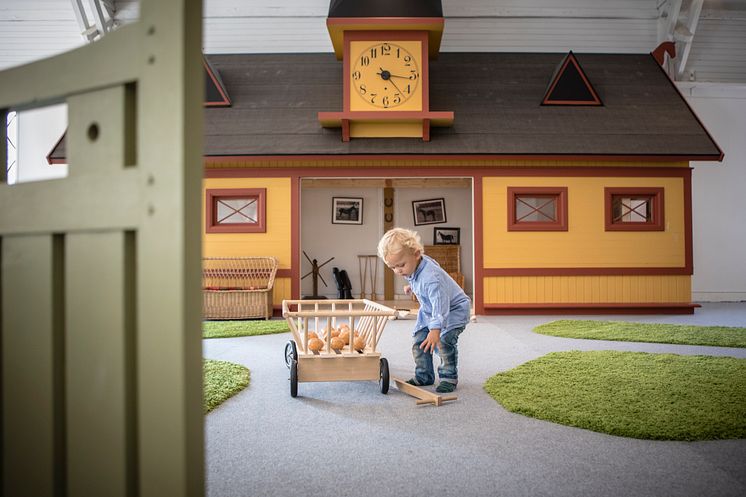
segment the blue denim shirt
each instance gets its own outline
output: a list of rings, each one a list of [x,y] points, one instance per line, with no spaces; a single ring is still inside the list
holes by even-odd
[[[424,254],[421,260],[413,274],[405,279],[411,287],[420,304],[415,331],[425,328],[441,330],[441,336],[454,328],[466,326],[469,320],[471,303],[470,299],[452,278],[439,265],[436,261]]]

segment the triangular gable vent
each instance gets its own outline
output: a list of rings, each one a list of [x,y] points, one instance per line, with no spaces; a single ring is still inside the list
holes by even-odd
[[[219,75],[219,74],[211,65],[203,55],[203,65],[205,69],[205,97],[204,106],[211,107],[227,107],[231,105],[231,101]]]
[[[542,102],[542,105],[562,105],[599,106],[603,105],[601,100],[590,81],[585,74],[572,51],[570,51],[560,64],[556,68]]]

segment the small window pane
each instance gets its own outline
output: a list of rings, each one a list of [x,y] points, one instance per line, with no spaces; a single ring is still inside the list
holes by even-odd
[[[664,212],[664,189],[660,187],[605,187],[605,230],[610,231],[665,231]]]
[[[532,186],[528,187],[518,186],[507,186],[508,206],[508,231],[567,231],[568,227],[567,208],[568,189],[564,186]]]
[[[217,206],[217,214],[216,218],[217,224],[254,224],[258,222],[257,211],[257,198],[236,198],[232,199],[224,198],[219,198],[216,200]]]
[[[614,196],[612,202],[613,222],[618,223],[647,223],[651,222],[653,213],[652,208],[652,197],[636,197]]]
[[[516,223],[535,222],[557,222],[557,200],[556,196],[516,196],[515,200],[516,218]]]
[[[205,192],[205,227],[206,233],[266,233],[266,188],[208,189]]]

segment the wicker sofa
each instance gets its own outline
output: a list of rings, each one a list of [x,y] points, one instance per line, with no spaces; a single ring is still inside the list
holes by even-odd
[[[222,319],[271,318],[273,311],[273,287],[278,264],[274,257],[233,257],[229,258],[203,258],[202,274],[203,286],[203,319]]]

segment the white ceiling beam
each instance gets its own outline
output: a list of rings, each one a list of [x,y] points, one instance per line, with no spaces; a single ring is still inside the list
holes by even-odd
[[[114,15],[115,11],[115,4],[110,0],[88,0],[90,14],[93,19],[92,25],[89,20],[89,13],[83,4],[83,0],[71,0],[72,7],[81,32],[81,36],[88,42],[92,41],[103,36],[115,27]]]
[[[81,0],[71,0],[73,10],[75,17],[80,29],[81,36],[88,42],[92,41],[96,37],[97,33],[95,26],[90,25],[88,19],[86,12]]]
[[[689,6],[686,20],[681,26],[685,37],[681,41],[682,45],[682,49],[679,56],[676,76],[676,80],[683,79],[684,74],[689,55],[691,51],[692,44],[703,6],[704,0],[692,0]],[[690,77],[689,79],[694,79]]]
[[[674,41],[674,34],[679,17],[682,4],[682,0],[671,0],[669,3],[669,10],[667,16],[666,40],[669,41]]]
[[[110,31],[112,26],[113,12],[109,5],[103,4],[101,0],[89,0],[90,7],[92,12],[95,25],[101,36]]]

